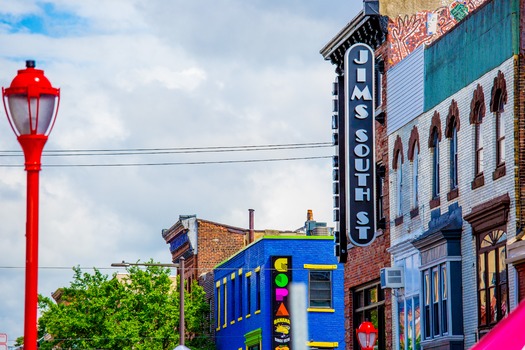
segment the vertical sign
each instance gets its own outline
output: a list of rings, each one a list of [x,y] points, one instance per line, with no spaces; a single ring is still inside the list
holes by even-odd
[[[291,342],[291,320],[289,311],[290,307],[289,298],[289,293],[292,276],[292,256],[271,256],[271,287],[272,313],[271,317],[272,337],[272,349],[292,349]]]
[[[375,214],[375,140],[374,97],[374,51],[367,45],[360,42],[351,46],[345,54],[345,119],[347,123],[345,127],[345,144],[346,154],[345,158],[346,202],[346,227],[348,238],[350,243],[357,246],[368,246],[375,238],[376,225]]]

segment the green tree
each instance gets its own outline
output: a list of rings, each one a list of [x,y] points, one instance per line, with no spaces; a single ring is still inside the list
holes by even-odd
[[[127,267],[128,275],[119,280],[115,273],[111,278],[95,268],[93,273],[83,273],[79,267],[75,267],[73,280],[69,287],[60,288],[61,295],[58,303],[47,297],[39,296],[39,307],[41,314],[38,325],[39,337],[49,334],[51,339],[41,343],[39,349],[65,349],[158,350],[173,350],[179,343],[179,291],[173,287],[168,268],[153,266],[142,269],[136,266]],[[193,335],[185,343],[191,349],[215,349],[209,333],[209,307],[202,288],[194,282],[191,293],[185,293],[185,315],[187,334]]]

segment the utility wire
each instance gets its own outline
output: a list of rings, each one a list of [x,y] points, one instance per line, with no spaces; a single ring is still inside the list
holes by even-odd
[[[140,163],[116,163],[98,164],[94,163],[74,164],[42,164],[42,168],[49,168],[53,167],[57,168],[72,167],[125,167],[148,166],[166,166],[189,165],[198,165],[221,164],[246,163],[271,162],[284,161],[310,160],[317,159],[326,159],[334,157],[332,156],[314,156],[312,157],[299,157],[281,158],[261,159],[239,160],[211,161],[178,162],[162,162]],[[0,167],[14,168],[23,167],[21,164],[16,165],[12,164],[5,165],[0,165]]]
[[[260,145],[222,146],[194,147],[151,148],[108,149],[86,149],[56,150],[44,151],[43,156],[60,157],[103,156],[157,155],[176,154],[210,153],[251,152],[306,149],[333,147],[330,142],[314,142],[312,143],[272,144]],[[151,166],[205,165],[216,164],[251,163],[306,160],[321,159],[332,158],[331,154],[326,156],[315,156],[272,158],[233,160],[193,161],[183,161],[175,162],[171,161],[143,162],[124,163],[120,162],[110,163],[44,164],[42,166],[46,168],[83,167],[128,167]],[[9,151],[0,151],[0,158],[4,157],[23,156],[22,151]],[[0,164],[0,167],[7,168],[15,168],[22,167],[22,164]]]
[[[87,149],[57,150],[44,150],[43,156],[99,156],[132,155],[172,154],[210,153],[224,152],[257,151],[279,150],[300,149],[323,148],[332,146],[331,142],[318,142],[314,143],[273,144],[261,145],[224,146],[192,147],[149,148],[106,149]],[[24,155],[22,151],[6,150],[0,152],[0,157],[7,157]]]

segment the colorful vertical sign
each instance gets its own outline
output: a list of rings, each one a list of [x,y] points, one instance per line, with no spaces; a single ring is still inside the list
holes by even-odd
[[[292,256],[271,256],[271,286],[272,314],[271,318],[272,338],[272,350],[288,350],[292,349],[291,344],[291,320],[289,312],[290,307],[289,297],[289,293],[292,276]]]
[[[374,100],[374,72],[375,68],[374,53],[370,46],[362,43],[356,43],[349,48],[345,54],[345,120],[347,124],[345,128],[345,142],[346,158],[345,162],[346,200],[346,215],[348,238],[350,243],[356,246],[368,246],[375,238],[376,225],[375,174],[375,133]]]

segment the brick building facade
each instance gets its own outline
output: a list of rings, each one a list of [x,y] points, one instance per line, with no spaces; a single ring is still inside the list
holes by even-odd
[[[524,0],[469,0],[431,11],[426,11],[407,17],[390,19],[373,14],[358,14],[320,53],[337,65],[336,74],[344,74],[343,57],[347,48],[355,42],[364,42],[373,48],[382,62],[382,96],[376,126],[376,159],[385,166],[384,207],[385,229],[368,248],[349,247],[345,269],[345,328],[347,332],[347,348],[357,348],[353,335],[360,321],[359,312],[366,312],[367,288],[378,282],[379,268],[392,265],[404,274],[404,287],[380,290],[377,294],[384,297],[385,341],[378,344],[380,349],[458,349],[469,348],[512,310],[525,295],[525,247],[523,230],[525,197],[525,149]]]
[[[180,258],[184,256],[185,262],[185,279],[187,288],[190,288],[193,281],[197,280],[200,286],[202,286],[206,294],[206,299],[209,303],[211,312],[210,321],[215,307],[213,296],[214,289],[213,268],[222,261],[234,254],[245,246],[246,237],[250,229],[244,229],[197,218],[196,215],[181,215],[176,223],[171,228],[162,230],[162,236],[167,245],[169,243],[172,262],[178,263]],[[210,333],[213,333],[213,326]]]

